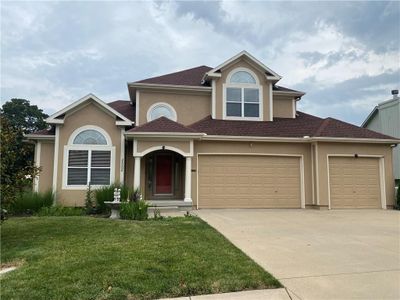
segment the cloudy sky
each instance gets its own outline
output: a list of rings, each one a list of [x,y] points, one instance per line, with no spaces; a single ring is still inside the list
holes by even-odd
[[[26,98],[50,114],[85,95],[91,92],[107,102],[118,99],[129,99],[125,83],[201,65],[215,66],[243,50],[247,50],[284,78],[278,84],[307,92],[300,104],[299,109],[322,117],[331,116],[359,125],[377,103],[389,99],[391,90],[400,88],[400,2],[236,2],[232,1],[214,2],[106,2],[80,1],[60,2],[1,2],[1,103],[12,98]]]

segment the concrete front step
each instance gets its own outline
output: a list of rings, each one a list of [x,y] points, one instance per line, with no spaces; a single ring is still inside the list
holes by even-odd
[[[192,210],[192,202],[187,202],[180,200],[148,200],[149,205],[149,209],[156,208],[161,210],[162,209],[169,209],[182,210],[186,211],[188,210]]]

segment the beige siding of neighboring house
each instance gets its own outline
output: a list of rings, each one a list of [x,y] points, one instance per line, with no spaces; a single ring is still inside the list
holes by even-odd
[[[223,85],[226,81],[228,75],[233,69],[241,67],[250,69],[252,71],[257,75],[259,83],[262,87],[263,103],[263,121],[270,121],[269,114],[270,116],[270,102],[271,100],[269,95],[270,87],[270,83],[266,81],[266,78],[264,74],[245,60],[242,59],[237,62],[228,66],[221,71],[221,77],[216,79],[216,85],[215,83],[216,91],[216,109],[215,111],[216,115],[216,119],[223,119]]]
[[[120,164],[121,142],[121,129],[115,125],[115,116],[111,115],[92,102],[69,113],[67,113],[64,119],[64,123],[59,130],[59,147],[58,158],[57,181],[57,203],[69,206],[84,206],[85,194],[86,190],[77,190],[63,189],[63,176],[64,172],[63,168],[64,162],[64,147],[66,146],[71,135],[75,130],[83,126],[90,125],[94,125],[100,127],[108,133],[112,141],[112,144],[115,148],[115,182],[120,182]]]
[[[384,161],[385,177],[386,203],[389,207],[393,206],[394,200],[394,182],[392,162],[392,150],[389,145],[375,144],[347,143],[323,143],[319,142],[317,146],[318,148],[318,165],[319,187],[319,205],[328,207],[329,203],[329,195],[328,172],[327,155],[335,154],[338,155],[352,155],[357,154],[361,157],[364,155],[384,156]]]
[[[192,170],[196,171],[192,173],[192,193],[193,205],[197,206],[197,160],[198,156],[205,153],[212,154],[234,154],[252,155],[256,154],[281,155],[302,155],[304,159],[304,182],[305,202],[306,206],[312,205],[312,187],[311,164],[311,149],[309,144],[297,143],[285,143],[251,142],[244,142],[210,141],[196,141],[194,148],[194,155],[192,163]],[[250,193],[248,197],[252,197]]]
[[[172,106],[175,110],[177,114],[177,122],[185,125],[189,125],[211,114],[211,93],[198,92],[192,93],[189,92],[183,93],[167,91],[160,92],[145,90],[139,90],[139,120],[136,120],[136,125],[140,125],[148,122],[147,115],[149,108],[154,104],[160,102],[164,102]]]
[[[274,103],[273,104],[273,114],[274,118],[293,118],[294,116],[295,110],[295,106],[296,104],[294,99],[293,96],[280,96],[274,95],[273,98]]]
[[[39,179],[38,192],[44,192],[52,189],[53,168],[54,158],[54,142],[40,141],[41,145],[40,149],[40,163],[41,171],[39,175]]]

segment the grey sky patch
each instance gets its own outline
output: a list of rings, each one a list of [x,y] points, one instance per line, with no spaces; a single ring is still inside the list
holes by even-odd
[[[399,87],[399,12],[399,2],[335,2],[306,4],[301,2],[237,2],[233,1],[207,2],[71,2],[3,2],[1,13],[1,98],[2,102],[14,97],[27,98],[50,113],[91,92],[105,100],[128,99],[126,83],[187,68],[203,65],[215,66],[242,50],[246,50],[283,76],[282,85],[303,90],[307,92],[300,106],[310,112],[325,116],[329,114],[356,123],[361,119],[361,115],[390,93],[391,88]],[[339,109],[342,105],[349,107],[344,113]]]

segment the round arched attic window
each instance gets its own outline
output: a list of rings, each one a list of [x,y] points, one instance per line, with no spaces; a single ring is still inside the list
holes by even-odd
[[[177,116],[176,112],[172,106],[166,103],[160,103],[153,104],[149,109],[147,113],[147,121],[152,121],[161,117],[165,117],[171,120],[176,121],[177,121]]]
[[[83,144],[102,145],[107,145],[107,141],[103,134],[96,130],[90,129],[89,129],[81,131],[75,138],[74,137],[73,144]]]
[[[239,83],[252,84],[256,84],[256,80],[255,79],[249,72],[241,70],[242,71],[238,71],[233,74],[230,79],[230,83]]]

